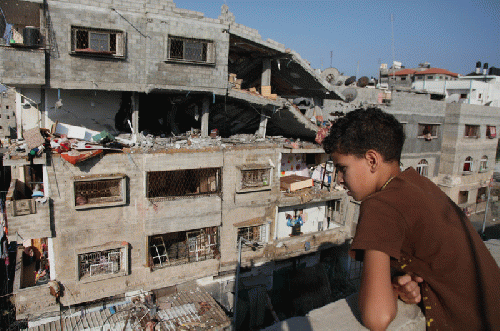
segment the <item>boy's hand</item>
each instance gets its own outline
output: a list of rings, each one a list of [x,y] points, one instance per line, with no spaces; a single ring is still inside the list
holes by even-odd
[[[401,300],[409,304],[415,304],[421,302],[421,296],[419,283],[423,282],[423,278],[415,275],[406,274],[406,275],[394,277],[392,283],[395,293],[397,293]]]

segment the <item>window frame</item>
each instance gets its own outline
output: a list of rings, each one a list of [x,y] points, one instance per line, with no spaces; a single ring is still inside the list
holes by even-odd
[[[125,58],[126,54],[126,33],[120,30],[96,28],[79,26],[71,26],[70,31],[70,54],[96,57]],[[108,46],[109,50],[95,50],[91,48],[91,38],[92,34],[99,35],[108,35]],[[87,48],[78,48],[78,33],[88,33]],[[111,51],[111,36],[115,34],[115,49]]]
[[[236,192],[240,193],[271,190],[273,182],[273,170],[271,166],[267,164],[252,164],[248,165],[237,166],[238,171],[237,182],[237,187]],[[259,186],[254,186],[248,185],[246,188],[243,182],[244,180],[244,172],[249,172],[252,171],[267,171],[268,180],[266,185],[263,180],[263,185]]]
[[[429,162],[425,159],[421,159],[417,165],[416,170],[421,176],[428,177]]]
[[[429,139],[423,133],[427,126],[430,126],[431,136],[429,138],[434,139],[438,138],[439,134],[439,129],[441,124],[435,123],[418,123],[418,127],[417,138],[425,139]]]
[[[147,237],[147,254],[148,266],[153,270],[199,262],[216,259],[220,258],[220,227],[216,226],[203,228],[152,235]],[[185,256],[173,258],[169,257],[167,252],[173,245],[183,245]],[[198,236],[192,236],[197,233],[206,237],[200,239],[207,243],[203,248],[198,247]],[[199,249],[209,251],[209,254],[205,254],[203,258],[198,256]],[[168,240],[168,236],[172,236],[171,243],[168,247],[165,244],[165,239]],[[196,238],[195,251],[191,250],[193,242],[192,238]],[[157,256],[152,256],[152,248],[155,248]],[[163,245],[164,250],[162,253],[157,249]],[[185,234],[185,240],[174,240],[184,236]],[[161,244],[152,243],[152,240],[157,240]],[[194,254],[193,260],[190,259],[193,252]],[[155,259],[159,259],[159,263],[155,263]],[[174,250],[180,251],[178,246]],[[167,260],[163,262],[161,258],[165,258]],[[161,242],[157,239],[161,239]]]
[[[464,137],[467,138],[473,138],[477,139],[481,137],[480,129],[480,125],[470,124],[465,124],[464,131]]]
[[[471,174],[473,171],[474,161],[472,157],[471,156],[467,156],[465,160],[462,168],[463,174]],[[467,166],[468,165],[469,170],[466,170]]]
[[[145,178],[145,186],[146,190],[145,195],[148,200],[153,201],[175,200],[178,199],[194,198],[202,196],[222,196],[222,167],[212,167],[210,168],[184,169],[152,171],[146,171]],[[201,192],[187,193],[180,195],[169,194],[170,192],[164,195],[159,195],[153,196],[150,180],[150,177],[153,173],[172,173],[171,176],[179,176],[186,175],[181,173],[194,172],[210,171],[214,171],[213,177],[214,175],[215,190],[211,189],[212,183],[208,180],[213,176],[207,176],[199,177],[200,181],[198,188]],[[202,184],[201,182],[202,178],[206,180],[206,192],[202,192]],[[158,180],[158,178],[152,178],[152,180]],[[164,174],[165,177],[169,175]],[[162,188],[157,189],[161,190]]]
[[[487,172],[488,170],[488,159],[487,155],[483,155],[480,160],[479,167],[479,172]]]
[[[73,177],[72,194],[72,203],[73,207],[77,210],[93,208],[111,207],[125,205],[127,202],[127,178],[125,174],[108,174],[104,175],[99,175],[79,176]],[[88,203],[81,205],[77,205],[76,199],[77,197],[76,184],[80,182],[88,182],[107,181],[107,180],[111,181],[120,180],[120,187],[119,189],[121,200],[113,201],[107,201],[92,203]]]
[[[128,275],[130,267],[129,260],[129,244],[126,242],[117,243],[119,242],[112,242],[101,245],[85,248],[77,250],[75,259],[76,263],[76,280],[80,282],[85,283],[104,280],[107,279],[124,276]],[[112,251],[120,251],[120,266],[118,271],[110,273],[99,274],[94,276],[82,276],[81,271],[82,262],[81,260],[81,256],[96,253],[109,252]]]
[[[216,58],[215,43],[213,40],[194,38],[185,37],[173,35],[169,35],[167,40],[166,55],[166,62],[189,63],[195,64],[214,65],[216,62]],[[194,45],[198,44],[202,44],[207,49],[202,49],[202,59],[186,58],[186,50],[189,49],[189,43]],[[172,43],[175,41],[182,42],[182,53],[181,57],[172,56],[173,48]],[[205,53],[205,58],[203,58],[203,53]]]
[[[237,237],[236,244],[237,246],[240,238],[241,236],[242,238],[241,232],[245,230],[255,232],[256,229],[259,233],[258,235],[259,239],[260,240],[249,239],[246,237],[242,237],[248,241],[261,244],[266,243],[269,241],[269,227],[267,223],[263,223],[261,224],[251,225],[238,227],[237,230]],[[247,245],[242,245],[242,251],[249,250],[253,248]]]
[[[496,126],[494,125],[487,125],[486,128],[486,135],[489,139],[493,139],[496,138],[497,134],[496,133]]]

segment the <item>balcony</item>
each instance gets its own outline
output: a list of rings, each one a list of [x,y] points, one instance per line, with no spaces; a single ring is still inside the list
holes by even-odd
[[[6,198],[6,210],[9,233],[11,236],[18,235],[25,240],[43,237],[52,237],[52,233],[50,225],[50,200],[46,197],[40,197],[36,198],[32,197],[33,192],[29,186],[14,178],[11,182]]]

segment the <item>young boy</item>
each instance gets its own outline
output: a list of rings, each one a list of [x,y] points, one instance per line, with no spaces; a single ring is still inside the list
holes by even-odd
[[[350,255],[364,261],[359,296],[359,303],[363,324],[371,330],[385,330],[396,315],[398,295],[406,303],[420,303],[425,315],[428,330],[500,330],[500,269],[467,218],[458,206],[430,180],[420,175],[412,168],[400,171],[400,157],[405,138],[402,126],[393,116],[378,109],[356,109],[334,123],[323,143],[324,150],[331,155],[338,171],[338,182],[348,190],[348,194],[361,203],[359,220]],[[391,268],[403,276],[391,278]]]

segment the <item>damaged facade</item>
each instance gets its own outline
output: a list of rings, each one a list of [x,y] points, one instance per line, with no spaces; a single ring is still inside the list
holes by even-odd
[[[141,1],[120,5],[114,1],[0,0],[0,5],[9,24],[0,49],[0,83],[14,88],[18,96],[15,112],[18,123],[3,165],[12,168],[12,180],[6,203],[9,240],[20,243],[15,291],[17,318],[34,319],[43,314],[57,314],[62,306],[74,306],[131,292],[173,288],[196,281],[227,309],[234,311],[234,290],[272,289],[275,270],[299,264],[302,256],[317,262],[323,250],[341,245],[350,239],[354,209],[344,191],[334,186],[333,168],[323,150],[313,142],[324,120],[321,114],[324,99],[345,99],[296,53],[271,40],[264,41],[256,31],[236,23],[225,4],[218,19],[206,18],[200,13],[177,8],[172,1]],[[307,113],[292,101],[300,97],[314,100]],[[296,178],[282,189],[283,178]],[[60,285],[59,298],[49,295]],[[238,304],[241,324],[245,310]],[[235,282],[235,269],[241,270],[240,279]],[[310,309],[325,303],[324,297],[314,305]]]

